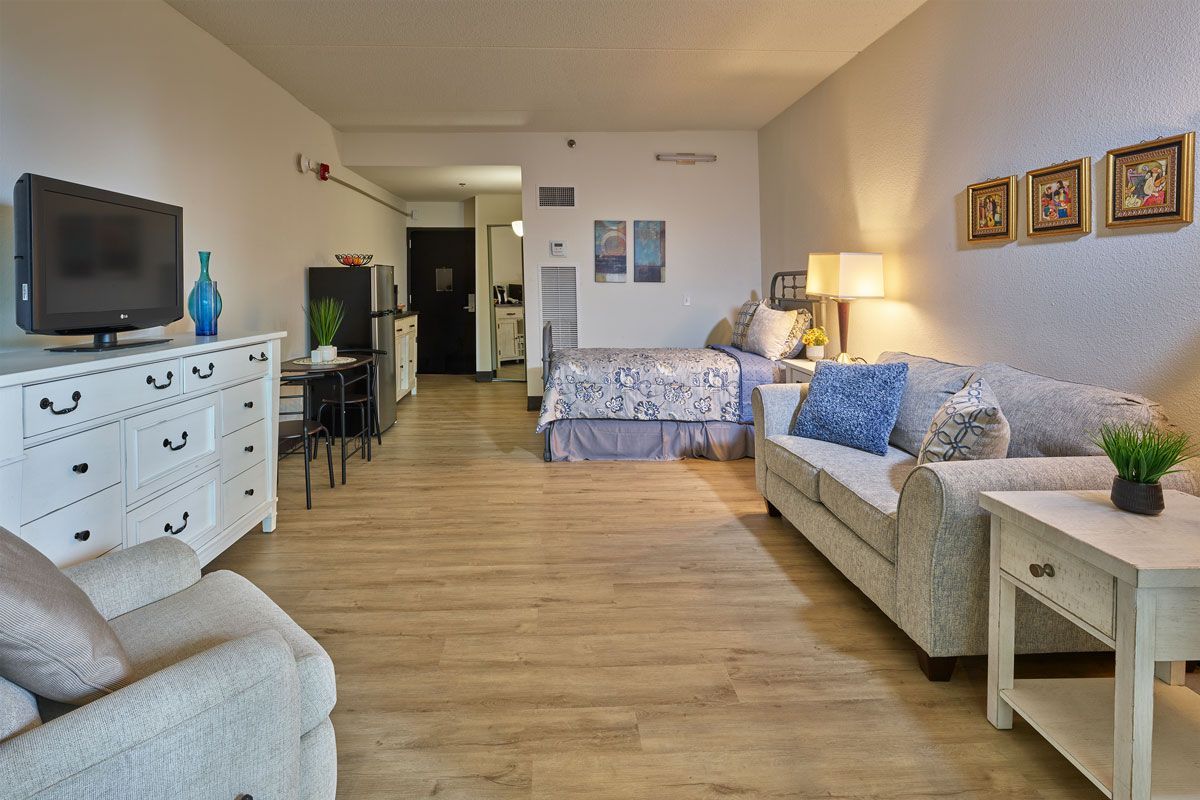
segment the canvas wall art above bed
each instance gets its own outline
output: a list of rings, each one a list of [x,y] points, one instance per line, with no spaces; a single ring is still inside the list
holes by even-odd
[[[753,332],[745,338],[767,342],[779,352],[768,352],[769,357],[728,345],[715,345],[705,348],[554,348],[552,328],[548,322],[543,328],[543,399],[537,429],[546,436],[545,460],[671,460],[690,456],[722,460],[752,456],[753,438],[750,399],[754,386],[783,380],[783,370],[779,358],[796,354],[801,333],[813,324],[813,302],[805,296],[805,272],[776,273],[766,311],[738,322]],[[760,317],[757,329],[753,317]]]

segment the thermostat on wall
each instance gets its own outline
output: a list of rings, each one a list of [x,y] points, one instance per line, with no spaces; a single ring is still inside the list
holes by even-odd
[[[565,241],[561,240],[550,240],[549,245],[550,255],[557,257],[566,257],[566,248]]]

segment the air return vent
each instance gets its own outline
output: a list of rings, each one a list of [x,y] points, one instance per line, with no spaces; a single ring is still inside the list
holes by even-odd
[[[541,271],[542,320],[552,324],[553,342],[555,348],[578,348],[578,327],[576,281],[576,266],[555,266],[543,265]]]
[[[538,186],[539,207],[546,208],[575,208],[575,187],[567,186]]]

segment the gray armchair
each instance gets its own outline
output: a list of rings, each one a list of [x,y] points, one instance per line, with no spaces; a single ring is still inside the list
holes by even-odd
[[[258,800],[332,800],[336,789],[336,746],[329,714],[337,697],[332,663],[322,648],[254,585],[232,572],[216,572],[202,577],[192,548],[173,539],[161,538],[66,570],[112,625],[131,659],[137,679],[119,690],[79,708],[42,706],[42,720],[0,742],[0,800],[96,797],[219,800],[252,796]],[[0,704],[18,704],[14,692],[0,692]],[[18,709],[0,707],[0,721]]]

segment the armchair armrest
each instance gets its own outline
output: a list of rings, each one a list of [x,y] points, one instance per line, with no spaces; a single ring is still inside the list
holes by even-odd
[[[94,797],[233,798],[247,794],[267,798],[299,797],[299,690],[294,655],[278,631],[262,631],[197,654],[0,744],[0,797],[4,800]]]
[[[151,541],[122,550],[68,568],[63,572],[86,593],[103,616],[110,619],[170,596],[196,583],[201,577],[199,562],[195,552],[187,544],[168,537],[160,537]]]
[[[903,630],[932,656],[986,653],[990,543],[990,515],[978,505],[981,491],[1108,490],[1116,470],[1105,456],[998,459],[933,463],[918,467],[910,474],[902,490],[898,508],[897,621]],[[1192,473],[1184,472],[1164,478],[1164,486],[1195,492]]]
[[[756,483],[761,494],[765,489],[766,466],[764,458],[766,438],[773,435],[788,434],[791,430],[798,410],[808,395],[809,383],[791,383],[787,384],[765,384],[755,387],[752,393],[752,406],[754,423]]]

